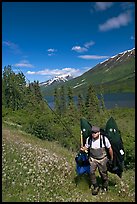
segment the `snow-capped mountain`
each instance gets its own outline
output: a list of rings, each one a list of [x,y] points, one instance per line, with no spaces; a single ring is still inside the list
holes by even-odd
[[[38,85],[42,86],[46,86],[44,87],[52,85],[56,83],[66,82],[67,81],[73,78],[72,75],[68,74],[67,75],[63,74],[65,75],[56,76],[53,78],[44,82],[42,82]]]
[[[62,84],[64,81],[64,88],[71,87],[72,87],[76,95],[78,94],[76,93],[82,93],[84,94],[87,90],[88,85],[92,84],[93,85],[97,88],[101,85],[107,93],[108,92],[112,92],[116,91],[118,92],[128,90],[134,91],[135,75],[135,48],[132,48],[134,49],[124,51],[116,55],[111,57],[106,60],[101,62],[84,73],[81,76],[75,77],[71,80],[62,81]],[[53,95],[55,87],[53,83],[54,83],[54,80],[49,80],[46,86],[42,86],[42,90],[43,96],[46,92],[46,95]],[[60,85],[60,81],[58,84],[56,80],[57,86],[58,88]],[[50,85],[49,87],[48,85],[49,83]],[[53,86],[51,84],[52,82]]]
[[[116,64],[122,63],[132,56],[136,57],[135,56],[135,48],[134,48],[130,50],[127,50],[116,55],[111,57],[108,59],[100,63],[100,65],[106,66],[110,66],[108,67],[110,68],[114,66],[116,66]]]

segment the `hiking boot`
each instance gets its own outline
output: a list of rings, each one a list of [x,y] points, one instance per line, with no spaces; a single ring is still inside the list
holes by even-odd
[[[102,191],[104,192],[108,191],[108,180],[104,180],[102,184]]]
[[[97,195],[99,191],[99,187],[97,186],[98,187],[94,187],[94,189],[92,191],[92,195]]]
[[[108,187],[102,187],[102,191],[100,192],[104,193],[108,191]]]

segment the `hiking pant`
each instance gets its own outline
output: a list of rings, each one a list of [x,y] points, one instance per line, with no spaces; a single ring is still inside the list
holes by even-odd
[[[98,170],[100,174],[102,181],[104,187],[107,187],[108,185],[108,180],[107,165],[106,166],[108,159],[109,158],[105,157],[103,159],[97,160],[99,159],[95,159],[91,157],[89,158],[90,168],[90,176],[92,185],[96,186],[97,185],[97,181],[95,173],[98,166]]]

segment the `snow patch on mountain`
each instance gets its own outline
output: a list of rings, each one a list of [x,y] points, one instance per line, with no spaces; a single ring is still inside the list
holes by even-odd
[[[42,82],[38,85],[43,86],[49,86],[55,83],[65,82],[73,78],[72,75],[68,74],[70,75],[66,74],[63,74],[65,75],[56,76],[53,78],[44,82]]]
[[[87,82],[82,82],[84,83],[78,84],[72,88],[74,88],[74,89],[85,84]]]
[[[104,64],[104,66],[108,66],[106,65],[113,60],[113,63],[117,62],[119,59],[119,62],[123,61],[125,56],[126,57],[128,58],[130,55],[134,55],[135,48],[134,48],[130,50],[127,50],[118,54],[111,57],[102,62],[98,63],[100,64]]]

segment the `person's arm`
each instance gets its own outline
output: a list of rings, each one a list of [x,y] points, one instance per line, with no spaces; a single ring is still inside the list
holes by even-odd
[[[111,145],[109,149],[109,153],[111,160],[112,162],[113,160],[113,151]]]
[[[88,140],[89,142],[89,136],[86,140],[86,141],[85,145],[80,148],[81,151],[83,151],[87,152],[89,147]]]
[[[113,161],[113,150],[109,140],[106,136],[105,139],[105,143],[108,150],[110,156],[110,160]]]

